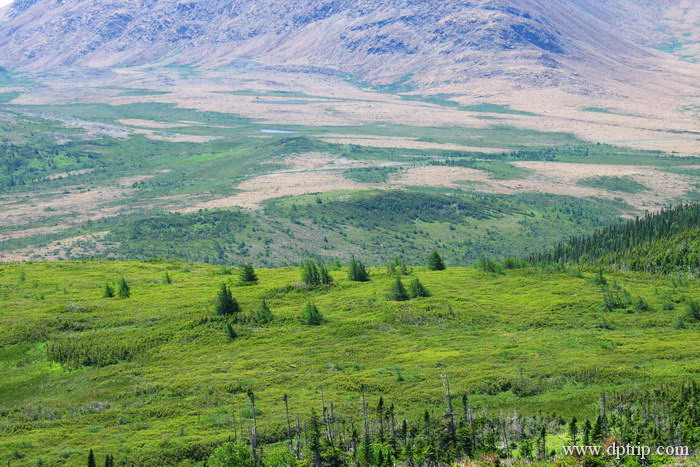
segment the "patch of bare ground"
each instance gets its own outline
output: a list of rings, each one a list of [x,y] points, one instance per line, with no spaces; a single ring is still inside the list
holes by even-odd
[[[181,211],[184,212],[191,212],[203,209],[225,208],[234,206],[254,209],[258,209],[262,202],[271,199],[289,196],[295,196],[339,190],[348,190],[365,188],[369,185],[353,182],[345,178],[340,174],[329,171],[315,171],[313,172],[297,172],[275,173],[257,177],[242,183],[238,187],[242,192],[233,196],[205,202]]]
[[[459,167],[432,166],[410,168],[393,175],[387,184],[389,188],[398,188],[412,186],[438,186],[452,188],[457,188],[461,186],[460,182],[477,182],[492,183],[492,181],[485,172],[475,169]]]
[[[69,229],[71,226],[67,224],[56,224],[58,225],[17,230],[7,233],[0,234],[0,242],[3,242],[7,240],[21,238],[53,234]]]
[[[276,198],[340,190],[362,189],[377,185],[354,182],[344,177],[342,171],[353,168],[376,167],[398,165],[393,162],[369,161],[361,161],[349,159],[323,153],[306,153],[271,161],[285,163],[289,168],[249,179],[243,182],[236,187],[241,192],[233,196],[202,202],[180,210],[182,212],[192,212],[201,209],[208,209],[232,207],[241,207],[253,209],[258,209],[263,201]]]
[[[640,210],[656,210],[671,203],[676,199],[685,195],[691,188],[691,178],[648,167],[636,166],[583,164],[530,161],[515,162],[514,165],[528,169],[532,172],[527,178],[520,180],[500,181],[499,185],[514,191],[533,191],[581,197],[590,196],[609,198],[620,198],[632,206]],[[582,179],[601,176],[614,177],[626,176],[649,188],[649,190],[632,194],[590,188],[577,185]]]
[[[120,187],[130,187],[137,183],[153,179],[156,175],[134,175],[136,176],[124,177],[118,180],[117,183]]]
[[[123,199],[127,192],[125,188],[111,187],[99,187],[87,190],[69,186],[70,193],[55,192],[36,194],[33,198],[18,200],[6,197],[0,199],[0,230],[4,227],[20,230],[20,226],[48,220],[59,215],[62,223],[76,224],[82,222],[115,216],[121,212],[122,207],[111,205],[116,201]]]
[[[179,123],[159,122],[159,121],[136,119],[122,119],[117,121],[123,125],[143,128],[156,129],[160,129],[179,128],[193,126],[183,122]]]
[[[140,134],[151,140],[178,143],[203,143],[222,138],[217,136],[201,135],[192,135],[177,133],[165,132],[161,132],[145,129],[137,129],[132,131],[133,134]]]
[[[449,143],[440,143],[420,141],[418,138],[377,136],[373,135],[355,135],[327,134],[320,137],[321,140],[329,143],[340,144],[352,144],[362,146],[382,148],[414,149],[429,150],[447,150],[490,153],[499,153],[506,152],[506,149],[499,148],[468,146]]]
[[[463,187],[463,182],[479,182],[472,189],[483,192],[506,194],[533,192],[579,197],[594,197],[614,199],[621,199],[638,210],[657,210],[684,196],[691,187],[692,178],[674,174],[648,167],[547,162],[515,162],[514,165],[527,169],[532,173],[525,178],[513,180],[493,180],[486,173],[479,170],[457,167],[432,166],[411,168],[397,173],[390,180],[387,186],[392,188],[412,186],[439,186],[451,188]],[[583,179],[600,176],[627,176],[648,187],[648,191],[631,194],[581,186],[577,183]]]
[[[110,232],[99,232],[92,234],[88,234],[55,241],[39,247],[34,246],[12,251],[4,251],[0,252],[0,262],[21,262],[35,260],[50,261],[61,260],[65,260],[71,257],[88,257],[103,251],[115,245],[103,241]]]
[[[55,174],[49,175],[38,180],[39,181],[46,181],[62,179],[74,176],[82,175],[92,173],[97,169],[91,168],[86,168],[88,169],[83,169],[66,172],[57,173]]]

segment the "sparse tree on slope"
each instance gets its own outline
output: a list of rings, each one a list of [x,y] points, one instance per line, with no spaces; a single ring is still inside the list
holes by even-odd
[[[362,262],[358,260],[354,257],[352,257],[349,267],[348,276],[349,280],[359,282],[366,282],[370,280],[369,274],[365,266]]]
[[[240,271],[239,278],[241,283],[247,285],[258,284],[258,278],[252,265],[250,264],[244,264],[240,266]]]
[[[317,326],[322,324],[324,320],[322,315],[314,303],[309,302],[306,306],[301,316],[301,320],[302,324],[313,326]]]
[[[426,289],[418,278],[414,278],[411,282],[409,286],[409,294],[410,298],[428,297],[432,294]]]
[[[216,311],[218,315],[226,317],[235,316],[241,311],[238,303],[226,285],[222,283],[217,296],[216,305]]]
[[[113,287],[107,282],[104,286],[104,290],[103,295],[104,298],[112,298],[115,296],[115,292]]]
[[[446,269],[443,259],[437,251],[433,251],[428,258],[428,269],[432,271],[441,271]]]
[[[271,322],[274,318],[274,316],[267,303],[264,299],[261,303],[259,308],[255,311],[253,315],[253,319],[256,323],[263,324],[267,324]]]
[[[124,278],[123,278],[119,281],[118,288],[118,296],[121,298],[129,298],[130,296],[130,287]]]
[[[410,297],[407,292],[400,278],[401,277],[397,277],[390,290],[389,295],[389,299],[395,301],[406,301],[410,299]]]

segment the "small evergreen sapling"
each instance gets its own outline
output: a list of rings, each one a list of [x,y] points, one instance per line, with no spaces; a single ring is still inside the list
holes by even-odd
[[[90,449],[87,462],[87,467],[96,467],[96,461],[94,453],[92,449]]]
[[[254,269],[251,264],[244,264],[240,266],[239,278],[240,282],[245,285],[252,285],[258,283],[258,278]]]
[[[107,281],[104,286],[103,298],[112,298],[115,296],[115,292],[113,287],[112,287]]]
[[[437,251],[433,251],[428,258],[428,269],[432,271],[441,271],[446,269],[443,259]]]
[[[414,278],[411,282],[409,286],[409,294],[410,298],[415,298],[428,297],[432,294],[426,289],[418,278]]]
[[[235,316],[241,311],[238,303],[231,293],[226,284],[222,283],[216,299],[216,311],[218,315],[226,317]]]
[[[237,338],[238,336],[237,332],[235,330],[231,324],[232,323],[226,322],[225,328],[226,334],[229,338],[229,339],[233,340]]]
[[[267,303],[264,299],[260,306],[253,314],[253,319],[256,323],[263,324],[267,324],[273,321],[274,316]]]
[[[323,324],[324,320],[323,316],[318,309],[315,304],[309,302],[306,306],[302,313],[301,318],[302,324],[312,326],[317,326]]]
[[[389,299],[393,301],[406,301],[410,299],[410,297],[403,284],[399,276],[397,276],[395,281],[392,286],[389,292]]]
[[[118,284],[118,296],[121,298],[130,298],[130,287],[124,278],[121,278]]]
[[[309,287],[315,287],[323,285],[330,285],[334,282],[328,270],[322,263],[308,260],[302,263],[301,271],[302,277],[302,282]]]
[[[696,321],[700,321],[700,303],[696,301],[689,301],[686,306],[686,317]]]
[[[362,262],[358,260],[353,256],[349,266],[348,277],[350,281],[361,282],[366,282],[370,280],[369,274],[365,266]]]
[[[164,276],[163,283],[166,284],[172,284],[172,279],[168,272],[166,272]]]

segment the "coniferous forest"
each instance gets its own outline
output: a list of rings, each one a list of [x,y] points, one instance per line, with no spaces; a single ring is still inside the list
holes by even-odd
[[[673,272],[689,272],[695,274],[700,273],[700,204],[684,204],[628,221],[622,224],[600,229],[591,235],[577,237],[530,257],[530,262],[601,263],[637,271],[668,273]]]

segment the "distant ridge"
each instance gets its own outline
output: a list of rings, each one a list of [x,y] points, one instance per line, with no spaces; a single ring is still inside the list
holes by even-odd
[[[658,3],[638,0],[565,0],[550,2],[531,0],[464,1],[450,0],[303,0],[292,2],[269,0],[124,0],[15,0],[0,23],[0,64],[24,70],[42,70],[67,66],[109,67],[158,63],[217,67],[253,61],[268,66],[291,66],[301,70],[329,69],[358,76],[373,83],[390,83],[404,80],[423,87],[500,76],[533,86],[566,85],[587,93],[596,90],[595,74],[647,64],[651,70],[658,53],[653,47],[669,38],[657,27]],[[665,2],[667,9],[684,2],[678,0]]]

